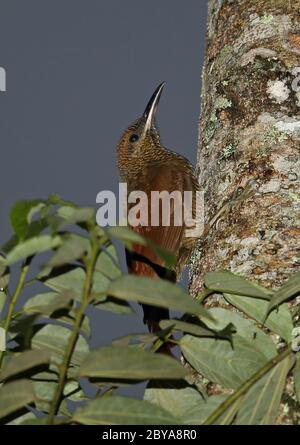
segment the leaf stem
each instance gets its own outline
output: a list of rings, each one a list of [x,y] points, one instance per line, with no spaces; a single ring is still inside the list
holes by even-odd
[[[291,343],[284,350],[268,362],[249,379],[244,383],[215,410],[203,423],[203,425],[210,425],[214,424],[225,411],[231,406],[243,395],[259,380],[273,368],[284,359],[292,352],[292,347]]]
[[[7,334],[16,304],[20,294],[24,286],[25,279],[30,265],[30,260],[26,260],[22,266],[21,271],[17,285],[17,286],[14,293],[11,297],[7,313],[5,319],[3,327]],[[1,368],[5,352],[6,351],[1,351],[0,354],[0,368]]]
[[[83,290],[82,299],[79,307],[76,312],[76,316],[74,322],[74,327],[71,333],[64,356],[63,360],[60,366],[58,383],[56,389],[51,405],[47,422],[47,424],[53,424],[56,413],[57,414],[61,401],[67,376],[68,369],[71,359],[79,334],[80,329],[83,319],[85,310],[89,302],[93,279],[93,275],[98,253],[98,245],[97,238],[92,235],[91,244],[91,253],[86,265],[86,273]]]
[[[35,284],[39,282],[36,278],[34,278],[29,280],[28,280],[24,283],[24,287],[26,287],[30,285]]]

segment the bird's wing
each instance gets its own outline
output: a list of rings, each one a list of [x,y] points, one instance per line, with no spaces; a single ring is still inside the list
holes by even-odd
[[[191,169],[185,164],[181,165],[176,162],[171,160],[168,164],[154,163],[147,166],[147,167],[132,184],[128,192],[135,190],[139,190],[145,192],[148,198],[148,215],[151,215],[151,195],[151,191],[156,191],[160,192],[165,191],[169,192],[178,191],[182,193],[189,190],[194,191],[195,189],[191,175]],[[180,225],[174,225],[174,201],[170,200],[170,225],[165,226],[161,224],[161,207],[160,210],[159,226],[154,226],[149,223],[145,226],[141,226],[133,227],[133,230],[144,235],[153,242],[163,248],[170,251],[178,257],[183,243],[185,228],[184,223]],[[146,258],[153,263],[160,266],[164,266],[163,260],[156,255],[150,247],[146,246],[136,245],[134,248],[135,253],[140,256]],[[136,261],[132,258],[127,262],[131,273],[147,275],[154,275],[156,274],[150,266],[140,261]],[[130,204],[129,209],[136,204]]]

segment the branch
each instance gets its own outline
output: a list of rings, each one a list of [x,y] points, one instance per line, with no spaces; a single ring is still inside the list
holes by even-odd
[[[55,416],[59,408],[66,380],[68,369],[71,359],[79,334],[80,329],[84,315],[84,311],[89,303],[90,293],[93,280],[93,275],[98,252],[98,244],[96,236],[92,235],[91,244],[91,253],[86,266],[86,275],[83,290],[82,300],[76,314],[74,324],[74,328],[70,336],[63,360],[60,366],[58,383],[56,389],[51,405],[47,422],[49,424],[53,424]]]
[[[22,266],[20,275],[18,283],[14,293],[11,298],[8,309],[3,326],[6,333],[7,333],[9,328],[16,304],[20,294],[24,286],[26,276],[28,272],[30,264],[30,259],[26,260]],[[1,351],[0,354],[0,368],[1,368],[5,352],[6,351]]]

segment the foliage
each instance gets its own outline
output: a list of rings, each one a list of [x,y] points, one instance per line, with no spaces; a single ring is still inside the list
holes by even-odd
[[[288,304],[300,291],[300,274],[295,274],[278,290],[265,289],[227,271],[217,271],[206,274],[204,294],[194,301],[180,286],[158,279],[151,279],[122,275],[114,239],[118,239],[130,250],[135,243],[148,244],[170,266],[175,263],[172,255],[151,244],[144,238],[123,227],[104,230],[96,225],[94,209],[80,207],[55,195],[45,200],[22,201],[15,204],[10,213],[13,236],[2,248],[0,260],[0,327],[6,338],[6,351],[0,351],[0,423],[21,424],[54,424],[58,423],[109,424],[271,424],[276,422],[283,393],[288,379],[294,384],[293,398],[299,402],[300,374],[299,330],[296,325],[299,317]],[[183,314],[181,318],[161,321],[161,331],[156,334],[130,334],[106,346],[90,350],[91,332],[87,308],[92,304],[97,310],[112,311],[121,316],[132,312],[131,300],[176,310]],[[118,395],[118,387],[129,385],[148,380],[144,400]],[[177,359],[155,352],[165,342],[178,344],[184,359],[180,363]],[[205,299],[216,293],[223,295],[222,307],[206,309],[202,304]],[[25,288],[36,282],[45,290],[36,294],[32,293],[20,307],[19,302]],[[226,390],[228,396],[210,393],[208,382]],[[88,379],[94,390],[94,397],[87,395],[84,382]],[[28,279],[33,269],[33,258],[41,267],[33,278]],[[202,376],[203,384],[193,381],[194,369]],[[11,268],[19,275],[16,286],[10,276]]]

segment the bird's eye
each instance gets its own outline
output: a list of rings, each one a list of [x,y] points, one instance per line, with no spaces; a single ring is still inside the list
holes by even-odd
[[[136,134],[132,134],[130,137],[129,141],[132,143],[133,143],[139,140],[139,136]]]

